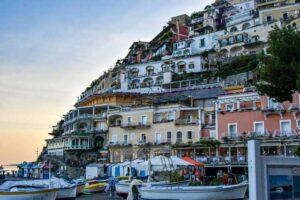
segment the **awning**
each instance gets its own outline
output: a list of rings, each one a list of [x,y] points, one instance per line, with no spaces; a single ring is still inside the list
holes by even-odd
[[[202,163],[195,161],[188,157],[183,157],[182,159],[190,163],[195,166],[204,166],[204,163]]]

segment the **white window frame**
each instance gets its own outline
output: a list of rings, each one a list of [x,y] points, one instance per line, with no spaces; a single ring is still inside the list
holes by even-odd
[[[128,144],[129,142],[129,135],[128,134],[124,134],[123,136],[123,140],[124,144]],[[125,136],[127,136],[127,140],[125,140]]]
[[[264,121],[254,121],[253,124],[253,132],[256,132],[255,127],[256,124],[262,124],[263,126],[263,130],[264,132],[260,134],[264,134],[265,130],[265,126]]]
[[[112,143],[117,143],[118,139],[118,135],[117,134],[113,134],[111,140]]]
[[[227,128],[228,132],[228,137],[231,137],[230,130],[230,128],[229,128],[231,125],[235,125],[236,127],[236,135],[233,137],[237,137],[238,135],[238,124],[236,123],[228,123],[228,127],[227,126],[228,130]]]
[[[210,134],[210,138],[212,138],[216,139],[216,130],[210,130],[209,133]]]
[[[161,143],[162,139],[162,134],[160,132],[156,132],[155,135],[155,142],[157,143]],[[160,139],[158,141],[158,137],[156,136],[160,135]]]
[[[282,131],[282,122],[289,122],[290,124],[290,129],[292,132],[292,127],[291,120],[281,120],[279,121],[280,125],[280,134]]]
[[[146,115],[142,115],[141,118],[141,123],[142,125],[146,125],[148,121],[148,117]],[[144,124],[143,119],[144,118],[146,118],[146,122]]]
[[[300,128],[300,123],[298,126],[298,124],[300,121],[300,119],[296,119],[296,127],[299,128]]]
[[[127,116],[127,123],[129,125],[132,124],[132,116]],[[129,119],[130,119],[130,120]],[[130,121],[130,122],[129,121]]]
[[[233,112],[235,109],[235,104],[233,103],[227,103],[229,104],[225,104],[225,110],[229,112]],[[232,109],[229,109],[227,108],[228,106],[232,106]]]
[[[170,113],[169,111],[167,115],[168,119],[169,120],[175,120],[176,116],[175,117],[175,112],[174,111],[170,111]]]

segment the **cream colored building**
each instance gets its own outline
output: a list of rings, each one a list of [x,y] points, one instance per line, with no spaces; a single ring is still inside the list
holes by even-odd
[[[109,122],[109,145],[111,156],[111,162],[117,162],[137,158],[144,158],[151,157],[158,154],[170,154],[170,144],[178,144],[199,141],[201,136],[200,131],[201,133],[202,126],[205,121],[204,116],[204,112],[201,108],[189,107],[178,104],[172,104],[170,105],[165,105],[157,107],[124,108],[118,111],[110,112],[108,116]]]
[[[259,19],[261,23],[270,23],[274,21],[283,21],[290,20],[296,18],[298,18],[300,15],[300,3],[293,3],[291,0],[291,3],[286,3],[281,5],[269,7],[263,9],[259,9]]]

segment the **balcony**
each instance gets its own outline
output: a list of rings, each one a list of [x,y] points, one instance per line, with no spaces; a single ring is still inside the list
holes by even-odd
[[[176,119],[175,121],[175,125],[199,125],[199,121],[196,119],[188,120],[190,119]]]
[[[269,115],[278,114],[282,117],[280,118],[283,118],[283,115],[286,111],[282,105],[276,105],[272,106],[265,106],[261,108],[261,112],[263,112],[266,119]]]
[[[226,21],[226,26],[231,26],[253,18],[253,14],[251,9],[250,11],[248,11],[238,14],[236,14],[227,18]]]
[[[92,147],[87,145],[69,145],[71,146],[66,146],[65,149],[68,150],[85,150],[92,149]]]
[[[121,128],[126,129],[142,129],[149,128],[151,127],[150,123],[146,122],[140,122],[136,123],[125,123],[121,124]]]
[[[95,114],[94,117],[96,119],[107,119],[107,113],[101,113],[99,114]]]
[[[154,124],[167,123],[172,122],[175,120],[173,119],[160,119],[162,120],[157,120],[153,121],[153,125]]]
[[[226,165],[230,164],[243,165],[247,165],[247,159],[245,155],[232,156],[228,156],[229,155],[225,156],[196,156],[195,159],[196,161],[207,164],[208,165]]]
[[[95,134],[104,134],[108,133],[108,129],[106,128],[102,128],[96,127],[98,128],[95,127],[90,130]]]
[[[80,114],[79,117],[80,119],[84,119],[91,118],[94,116],[91,114]]]
[[[191,47],[189,47],[187,48],[175,50],[174,51],[172,55],[173,57],[186,56],[193,54],[192,53]]]

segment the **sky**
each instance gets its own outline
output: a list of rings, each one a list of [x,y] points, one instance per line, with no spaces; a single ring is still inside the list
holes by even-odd
[[[45,139],[50,138],[48,134],[59,119],[73,106],[81,92],[95,79],[114,64],[116,60],[125,56],[131,44],[135,41],[150,41],[174,15],[190,14],[194,11],[202,10],[208,4],[212,3],[212,0],[13,0],[0,0],[0,165],[19,163],[23,161],[34,161],[37,157],[37,149],[39,153],[45,144]]]

